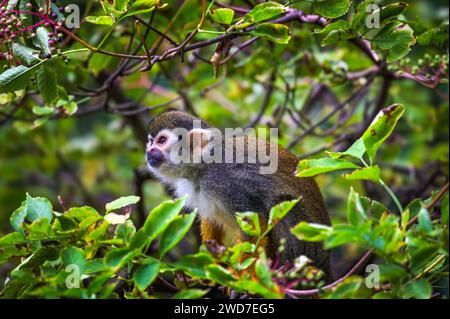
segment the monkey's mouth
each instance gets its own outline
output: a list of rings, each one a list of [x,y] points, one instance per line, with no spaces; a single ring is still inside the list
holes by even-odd
[[[154,168],[158,168],[163,164],[165,160],[163,156],[154,156],[153,154],[149,153],[146,154],[147,161],[150,166]]]

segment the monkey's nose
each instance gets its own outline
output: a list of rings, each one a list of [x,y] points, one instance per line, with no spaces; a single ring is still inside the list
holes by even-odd
[[[151,167],[158,167],[163,163],[165,159],[164,155],[160,150],[156,149],[151,149],[151,150],[147,152],[146,157],[147,157],[147,161]]]

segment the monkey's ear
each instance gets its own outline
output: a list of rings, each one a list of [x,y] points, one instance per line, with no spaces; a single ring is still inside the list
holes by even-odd
[[[194,154],[194,152],[199,152],[198,155],[202,152],[209,142],[211,138],[211,132],[205,129],[192,129],[189,133],[188,138],[189,136],[189,142],[191,154]]]

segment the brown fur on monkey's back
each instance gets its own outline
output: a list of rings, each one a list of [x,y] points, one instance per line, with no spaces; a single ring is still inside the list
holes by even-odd
[[[266,145],[267,155],[270,147],[278,149],[278,169],[274,174],[262,175],[258,169],[262,166],[268,166],[258,162],[258,157],[255,164],[209,164],[211,177],[204,179],[210,181],[207,186],[210,192],[222,192],[221,197],[226,199],[227,210],[231,212],[256,211],[263,215],[263,220],[267,221],[270,208],[281,202],[301,198],[299,202],[270,233],[266,248],[270,257],[274,258],[282,238],[286,239],[285,248],[282,257],[283,261],[292,261],[300,255],[305,255],[312,259],[315,265],[327,273],[327,279],[330,280],[329,259],[329,252],[323,249],[322,244],[299,241],[289,230],[302,221],[321,224],[330,225],[330,219],[319,188],[314,179],[310,178],[299,178],[295,176],[298,163],[297,157],[279,145],[266,142],[256,143],[257,139],[247,136],[234,138],[236,143],[244,141],[247,151],[246,156],[250,154],[258,154],[252,148],[256,145]],[[222,185],[216,191],[216,185]],[[242,156],[241,153],[234,156]]]
[[[319,188],[315,180],[311,178],[300,178],[295,176],[298,163],[298,159],[291,153],[280,147],[279,174],[275,175],[279,182],[275,182],[281,187],[281,198],[275,198],[275,204],[290,199],[300,198],[299,202],[275,228],[271,235],[270,245],[269,250],[274,251],[277,249],[279,241],[283,235],[281,234],[287,234],[286,240],[290,242],[286,246],[286,250],[284,256],[285,260],[291,260],[300,255],[305,255],[311,258],[314,262],[314,264],[326,272],[328,282],[331,278],[330,269],[330,252],[323,249],[323,245],[320,243],[300,242],[289,230],[302,221],[326,225],[331,225],[330,218]]]

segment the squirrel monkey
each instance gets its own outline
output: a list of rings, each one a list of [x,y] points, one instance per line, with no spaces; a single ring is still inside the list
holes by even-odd
[[[161,182],[173,190],[177,198],[188,194],[187,205],[190,209],[197,208],[201,219],[201,236],[203,241],[214,240],[225,246],[229,246],[247,238],[238,226],[234,216],[235,212],[257,212],[262,223],[267,222],[270,208],[281,202],[301,198],[291,211],[271,231],[264,245],[269,257],[274,258],[281,239],[285,239],[285,247],[281,257],[283,262],[290,261],[301,255],[307,256],[330,278],[329,252],[323,248],[321,243],[301,242],[290,232],[290,228],[302,221],[330,225],[329,216],[319,189],[315,181],[310,178],[299,178],[295,176],[298,160],[295,155],[278,145],[247,136],[226,137],[221,141],[215,134],[219,131],[204,121],[188,114],[177,111],[170,111],[157,116],[150,124],[146,156],[149,169]],[[278,168],[271,174],[262,174],[261,157],[254,155],[263,149],[263,154],[267,154],[267,148],[275,151]],[[219,161],[206,161],[205,157],[218,156]],[[201,159],[193,163],[194,153],[202,155]],[[181,161],[180,156],[184,151],[188,161]],[[246,155],[247,159],[243,161],[241,157]],[[230,149],[234,152],[229,156]],[[243,147],[239,148],[239,142]]]

